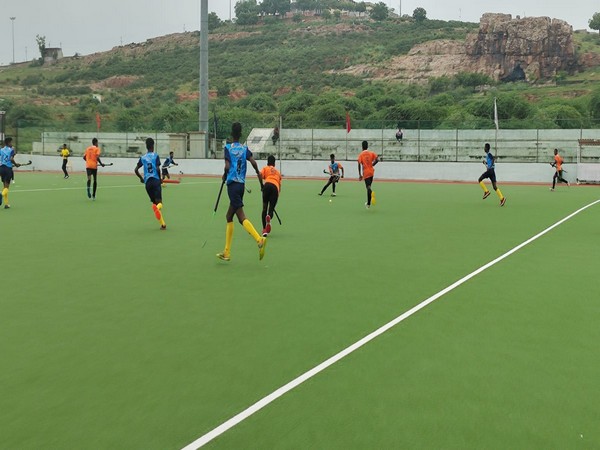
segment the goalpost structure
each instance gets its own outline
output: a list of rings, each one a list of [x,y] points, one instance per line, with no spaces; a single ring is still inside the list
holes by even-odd
[[[600,184],[600,139],[578,139],[577,160],[577,184]]]

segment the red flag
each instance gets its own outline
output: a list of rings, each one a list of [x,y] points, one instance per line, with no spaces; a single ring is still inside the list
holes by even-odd
[[[97,112],[96,115],[97,130],[99,131],[101,126],[101,120],[99,112]]]
[[[348,134],[351,130],[351,124],[349,112],[346,112],[346,126],[347,132]]]

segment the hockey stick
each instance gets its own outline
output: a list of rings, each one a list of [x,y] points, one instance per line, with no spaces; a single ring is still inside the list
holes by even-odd
[[[274,213],[280,225],[282,225],[282,222],[279,216],[279,215],[276,210],[273,210]]]
[[[32,164],[32,162],[30,159],[27,163],[23,163],[19,164],[19,167],[23,166],[27,166]]]

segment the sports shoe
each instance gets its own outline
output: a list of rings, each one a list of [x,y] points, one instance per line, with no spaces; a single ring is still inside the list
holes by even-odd
[[[268,235],[268,233],[267,232],[263,230],[262,235],[262,237],[267,237]]]
[[[336,197],[336,193],[335,192],[331,194],[331,197]]]
[[[266,249],[267,239],[266,237],[262,237],[259,242],[258,244],[259,252],[259,260],[262,260],[264,257],[265,251]]]
[[[320,196],[322,196],[323,193],[321,192],[317,194]]]
[[[506,202],[506,197],[502,197],[504,198],[500,201],[500,206],[504,206]]]
[[[216,254],[217,258],[224,261],[230,261],[230,256],[226,256],[224,252],[221,252]]]
[[[550,191],[554,192],[552,191],[556,190],[554,188],[550,188]]]
[[[160,210],[158,208],[156,204],[152,204],[152,208],[154,212],[155,216],[157,220],[160,220],[161,216]]]
[[[567,183],[567,187],[570,187],[570,184],[567,180],[566,185]]]
[[[69,177],[69,175],[65,175],[64,178],[64,179],[68,179]]]
[[[160,230],[166,230],[167,226],[166,228],[166,223],[165,225],[161,225],[160,228]]]
[[[490,191],[486,191],[483,195],[483,199],[485,199],[489,196],[491,192]]]
[[[370,209],[370,205],[369,204],[365,202],[365,205],[366,209]]]
[[[88,188],[87,193],[88,198],[91,198],[92,197],[91,194],[90,190]]]
[[[10,207],[10,205],[6,204],[4,207],[4,209],[9,209]]]
[[[376,204],[376,200],[375,193],[373,190],[371,193],[371,204],[374,205]]]
[[[264,230],[263,231],[263,236],[265,231],[268,235],[271,231],[271,219],[270,215],[266,215],[266,225]]]

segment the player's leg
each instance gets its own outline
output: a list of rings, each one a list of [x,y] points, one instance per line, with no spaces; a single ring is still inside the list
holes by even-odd
[[[371,206],[372,192],[371,186],[373,179],[373,177],[369,177],[364,179],[365,184],[367,192],[367,201],[366,205],[368,209]]]
[[[0,166],[0,178],[2,182],[3,186],[2,193],[2,200],[4,204],[4,208],[7,209],[10,207],[8,201],[8,195],[12,174],[12,170],[6,166]]]
[[[92,197],[91,192],[91,181],[92,169],[86,168],[87,182],[87,194],[88,198],[90,198]]]
[[[490,193],[483,180],[489,177],[489,171],[486,171],[479,177],[478,182],[480,186],[481,186],[484,192],[483,197],[483,199],[487,198],[490,194]]]
[[[277,187],[273,184],[267,183],[262,191],[267,195],[268,212],[267,210],[265,230],[267,234],[271,233],[271,220],[274,216],[274,212],[278,199],[278,192]]]
[[[563,177],[563,170],[560,170],[558,174],[559,180],[559,181],[564,183],[568,185],[566,186],[569,186],[569,182]]]
[[[320,195],[322,195],[326,190],[329,186],[331,184],[332,184],[333,177],[330,177],[328,181],[324,186],[319,194]]]
[[[162,192],[161,185],[160,181],[155,178],[150,178],[146,183],[146,190],[152,203],[152,207],[154,214],[156,218],[159,222],[162,230],[166,229],[166,224],[162,212],[163,205],[162,202]]]
[[[97,186],[97,169],[93,169],[92,175],[93,177],[92,193],[92,197],[94,200],[96,196]]]
[[[64,176],[65,180],[69,176],[67,170],[67,160],[65,159],[63,159],[62,166],[62,170],[64,174]]]
[[[558,172],[555,172],[553,176],[552,186],[551,190],[553,191],[555,189],[556,183],[558,176]]]
[[[493,171],[490,171],[490,179],[492,183],[492,186],[494,190],[497,194],[500,200],[500,205],[503,206],[506,200],[501,191],[497,186],[496,181],[495,171],[491,170]]]

